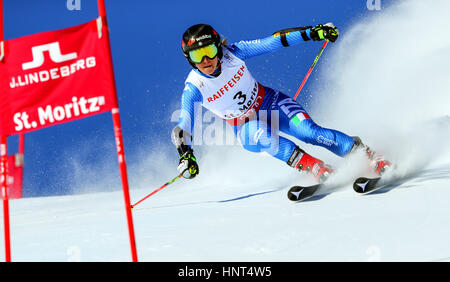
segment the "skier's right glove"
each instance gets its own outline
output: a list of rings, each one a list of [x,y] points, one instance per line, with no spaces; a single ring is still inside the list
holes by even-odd
[[[317,25],[310,30],[310,36],[312,40],[316,41],[323,40],[327,40],[333,42],[337,40],[339,34],[338,30],[334,25],[333,23],[328,23],[323,25],[321,24]]]
[[[181,155],[179,163],[178,168],[179,173],[183,175],[183,177],[187,179],[191,179],[195,177],[199,173],[199,169],[195,156],[193,155],[193,151],[190,147],[186,152]]]

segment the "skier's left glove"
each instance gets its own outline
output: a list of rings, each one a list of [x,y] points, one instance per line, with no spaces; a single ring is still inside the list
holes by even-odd
[[[315,41],[326,40],[333,42],[337,40],[339,33],[337,27],[336,28],[332,22],[323,25],[321,24],[317,25],[310,30],[310,35],[311,39]]]
[[[191,179],[195,177],[195,176],[199,174],[199,169],[195,156],[193,155],[193,151],[190,147],[187,151],[180,156],[180,161],[177,169],[178,169],[179,173],[183,175],[183,177],[187,179]]]

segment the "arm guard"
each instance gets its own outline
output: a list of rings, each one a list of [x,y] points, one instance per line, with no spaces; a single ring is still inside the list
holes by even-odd
[[[307,27],[299,27],[284,29],[277,31],[272,35],[276,36],[280,36],[280,38],[281,42],[284,47],[288,47],[289,46],[288,42],[285,36],[291,32],[293,32],[300,31],[303,39],[305,41],[311,40],[306,31],[307,30],[313,27],[310,26],[305,26]]]

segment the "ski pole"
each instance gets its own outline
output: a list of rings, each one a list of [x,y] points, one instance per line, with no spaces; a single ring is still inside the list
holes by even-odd
[[[155,190],[137,202],[135,204],[131,205],[131,209],[135,208],[134,207],[148,198],[166,187],[182,177],[183,174],[181,174],[166,183],[159,188]]]
[[[293,99],[296,100],[301,90],[308,79],[317,62],[322,54],[329,41],[327,40],[325,40],[325,41],[320,50],[320,51],[316,57],[307,74],[303,80],[303,81],[297,91]]]

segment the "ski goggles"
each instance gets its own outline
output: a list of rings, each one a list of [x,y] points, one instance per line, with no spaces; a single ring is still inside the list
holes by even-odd
[[[213,44],[197,49],[193,50],[189,52],[189,57],[192,62],[196,64],[200,64],[205,56],[209,58],[209,59],[213,59],[217,56],[218,52],[218,50],[215,44]]]

